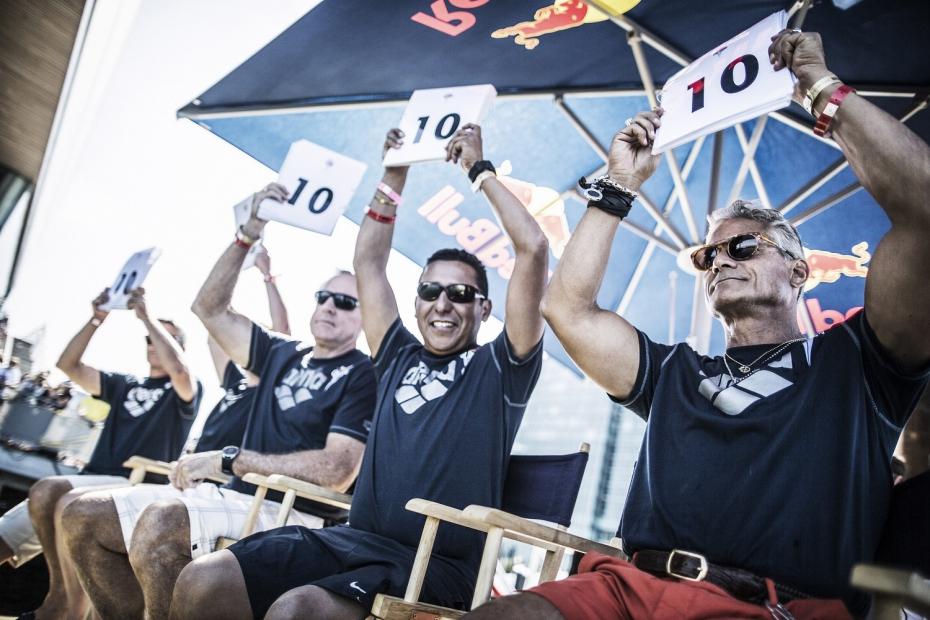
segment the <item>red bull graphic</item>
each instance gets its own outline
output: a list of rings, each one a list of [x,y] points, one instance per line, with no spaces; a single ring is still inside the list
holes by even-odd
[[[557,0],[552,4],[537,9],[532,20],[521,22],[515,25],[495,30],[491,34],[492,38],[503,38],[514,37],[514,43],[530,51],[539,45],[539,37],[556,32],[578,27],[590,23],[594,23],[608,20],[610,15],[622,14],[638,4],[640,0],[591,0],[590,4],[584,0]],[[594,6],[596,4],[604,8],[607,13]]]
[[[810,275],[804,287],[806,293],[822,283],[834,283],[843,275],[853,277],[866,277],[869,269],[865,264],[870,260],[871,255],[868,251],[868,242],[861,242],[851,248],[852,255],[842,254],[819,250],[810,250],[805,247],[805,258],[810,268]]]
[[[435,0],[429,5],[432,15],[421,11],[411,16],[411,20],[415,22],[443,33],[449,36],[457,36],[474,26],[478,20],[475,15],[465,10],[450,10],[445,0]],[[491,0],[447,0],[454,7],[465,9],[474,9],[486,4]]]

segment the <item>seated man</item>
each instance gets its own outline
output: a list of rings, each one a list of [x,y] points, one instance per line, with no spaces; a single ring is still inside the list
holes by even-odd
[[[109,315],[102,307],[109,298],[107,289],[92,302],[93,316],[71,340],[59,358],[57,366],[88,393],[110,404],[110,410],[90,461],[78,476],[56,476],[37,481],[30,490],[29,499],[0,517],[0,561],[9,560],[18,567],[44,550],[50,577],[50,597],[43,606],[50,617],[60,617],[64,612],[62,573],[56,544],[56,505],[73,489],[104,485],[115,486],[129,485],[122,463],[129,457],[136,454],[159,460],[171,460],[179,456],[197,410],[201,389],[188,371],[183,352],[183,332],[172,322],[165,319],[152,320],[148,315],[143,288],[132,291],[128,306],[146,328],[148,377],[141,380],[131,375],[100,371],[82,362],[84,353],[96,331]]]
[[[542,231],[519,201],[491,173],[478,180],[512,241],[517,255],[507,292],[505,330],[489,344],[476,346],[478,329],[491,311],[486,270],[477,258],[461,249],[440,250],[429,258],[418,283],[415,314],[423,345],[402,325],[386,272],[399,193],[405,184],[407,168],[387,168],[358,235],[355,258],[364,328],[379,378],[379,404],[371,439],[354,494],[348,525],[315,530],[290,526],[251,536],[223,551],[199,559],[182,572],[172,605],[172,618],[364,618],[377,594],[403,595],[425,518],[403,508],[410,498],[422,497],[460,508],[475,503],[499,507],[510,448],[541,367],[543,323],[539,308],[547,274],[548,246]],[[458,608],[469,602],[481,551],[481,533],[444,525],[439,531],[424,588],[424,599]],[[450,140],[448,157],[476,175],[490,167],[483,159],[479,127],[468,124]],[[401,132],[391,130],[384,149],[400,146]]]
[[[314,346],[270,333],[230,307],[231,295],[249,246],[261,235],[265,222],[254,215],[263,199],[286,200],[286,189],[274,183],[252,197],[252,216],[216,263],[193,304],[194,311],[233,362],[260,377],[242,444],[180,457],[170,477],[173,486],[147,485],[86,495],[67,507],[61,519],[68,523],[63,538],[83,586],[95,608],[105,618],[140,617],[167,618],[174,583],[182,568],[194,558],[212,552],[219,538],[239,538],[251,504],[254,487],[240,480],[245,473],[284,474],[344,492],[356,478],[375,405],[375,378],[369,358],[354,348],[362,327],[354,275],[343,271],[327,281],[316,293],[317,305],[309,322]],[[280,506],[274,501],[265,501],[255,531],[272,527]],[[290,522],[321,528],[323,519],[304,510],[291,512]],[[201,481],[207,476],[223,472],[236,476],[225,488]],[[313,508],[315,512],[334,517],[338,511]],[[272,500],[281,494],[268,493]]]
[[[837,111],[830,128],[857,176],[886,212],[892,225],[874,253],[866,283],[864,311],[815,338],[801,335],[796,316],[797,302],[809,273],[798,234],[779,212],[739,202],[713,214],[707,242],[692,255],[712,311],[723,324],[728,346],[723,356],[702,356],[683,343],[671,347],[653,342],[615,313],[598,308],[595,302],[616,229],[641,184],[653,173],[658,158],[648,152],[663,111],[642,112],[613,140],[604,200],[591,201],[554,275],[546,298],[545,315],[573,359],[616,400],[647,420],[647,430],[618,531],[632,563],[593,553],[584,557],[578,575],[489,603],[470,614],[471,618],[583,619],[616,618],[788,618],[845,618],[866,615],[868,597],[848,586],[852,565],[873,559],[891,498],[891,457],[897,438],[927,381],[930,359],[930,293],[923,267],[930,262],[926,233],[930,228],[930,149],[902,124],[859,96],[849,93]],[[769,49],[776,69],[789,67],[799,79],[799,93],[826,83],[813,108],[820,113],[836,90],[817,34],[783,31]]]

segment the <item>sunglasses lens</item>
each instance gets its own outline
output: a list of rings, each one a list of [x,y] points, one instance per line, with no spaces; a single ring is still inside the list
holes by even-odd
[[[315,294],[316,302],[320,305],[324,304],[333,294],[328,291],[317,291]]]
[[[151,345],[152,343],[151,337],[147,336],[145,336],[145,338],[147,345]]]
[[[758,240],[754,235],[746,234],[744,235],[739,235],[730,240],[727,249],[730,256],[735,260],[747,260],[755,254],[759,244]]]
[[[696,270],[701,271],[708,271],[712,266],[717,253],[716,247],[703,247],[695,252],[692,256],[692,263]]]
[[[432,301],[437,300],[443,289],[440,284],[432,282],[421,282],[418,287],[417,293],[420,298],[425,301]]]
[[[358,303],[357,299],[347,295],[341,294],[334,294],[333,297],[334,305],[339,309],[349,311],[353,310],[357,307]]]
[[[476,290],[471,286],[464,284],[454,284],[447,287],[446,292],[451,302],[458,303],[469,303],[474,301]]]

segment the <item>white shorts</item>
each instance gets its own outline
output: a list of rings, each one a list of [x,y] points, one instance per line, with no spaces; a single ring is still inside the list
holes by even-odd
[[[24,500],[0,516],[0,537],[14,553],[11,564],[17,568],[42,553],[42,547],[31,521],[28,510],[28,500]],[[100,486],[128,486],[130,482],[125,478],[116,476],[96,475],[69,475],[57,477],[69,482],[73,489]]]
[[[116,507],[126,548],[130,548],[132,534],[140,516],[144,509],[156,501],[174,499],[180,500],[187,509],[190,525],[189,535],[191,556],[195,559],[213,551],[219,538],[239,539],[253,500],[253,496],[217,486],[211,483],[202,483],[194,487],[181,491],[170,485],[159,485],[143,484],[121,489],[116,489],[110,493]],[[268,500],[264,500],[253,533],[273,529],[281,504]],[[287,521],[287,525],[301,525],[313,529],[323,527],[323,518],[291,510]]]

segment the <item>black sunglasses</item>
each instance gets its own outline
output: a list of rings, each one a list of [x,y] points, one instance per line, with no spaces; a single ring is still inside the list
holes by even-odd
[[[486,299],[485,295],[479,292],[477,288],[471,285],[462,283],[451,284],[445,286],[436,282],[420,282],[417,289],[417,294],[419,298],[425,301],[434,301],[439,298],[440,294],[445,291],[448,300],[454,303],[470,303],[476,299]]]
[[[323,305],[328,299],[332,298],[335,307],[341,310],[350,311],[358,307],[359,303],[358,299],[349,295],[340,293],[336,293],[326,290],[320,290],[315,293],[316,300],[319,305]]]
[[[753,257],[759,250],[763,243],[767,243],[775,247],[781,252],[790,257],[795,258],[775,241],[760,232],[749,232],[735,235],[719,242],[702,246],[691,254],[691,258],[694,268],[699,271],[707,271],[712,268],[715,259],[719,253],[721,248],[725,248],[726,252],[733,260],[744,261]]]

